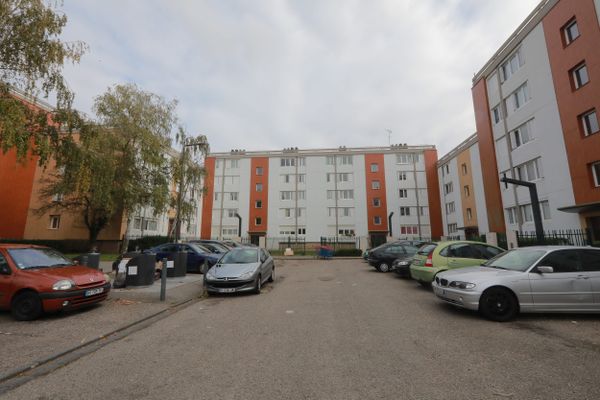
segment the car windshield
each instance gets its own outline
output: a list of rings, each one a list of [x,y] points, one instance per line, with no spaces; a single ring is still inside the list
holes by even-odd
[[[69,266],[73,265],[73,262],[55,250],[47,248],[14,248],[7,251],[19,269],[47,268],[52,267],[56,267]]]
[[[418,255],[427,255],[433,251],[437,246],[436,244],[428,244],[430,245],[425,245],[420,248],[417,252]]]
[[[219,263],[226,264],[241,264],[254,263],[258,262],[258,249],[242,248],[233,249],[223,256]]]
[[[529,268],[547,252],[543,250],[521,249],[515,249],[504,253],[503,253],[491,259],[482,265],[487,267],[524,272]]]

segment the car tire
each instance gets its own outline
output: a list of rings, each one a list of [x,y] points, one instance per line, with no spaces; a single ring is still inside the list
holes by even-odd
[[[259,275],[258,274],[257,279],[255,285],[254,293],[256,294],[260,294],[262,289],[262,277]]]
[[[16,320],[23,321],[29,321],[37,319],[42,313],[43,309],[41,299],[37,293],[30,291],[19,293],[13,300],[11,306],[11,314]]]
[[[385,273],[390,271],[390,267],[387,263],[383,262],[384,263],[380,263],[377,267],[377,269],[380,273],[381,272]]]
[[[431,289],[432,285],[431,282],[419,281],[417,282],[423,287],[427,289]]]
[[[274,268],[272,268],[272,270],[271,274],[268,279],[268,282],[272,283],[273,282],[275,278],[274,273]]]
[[[506,289],[498,287],[493,287],[485,291],[480,298],[479,305],[479,311],[485,318],[499,322],[505,322],[511,320],[518,314],[519,308],[518,302],[513,293]]]

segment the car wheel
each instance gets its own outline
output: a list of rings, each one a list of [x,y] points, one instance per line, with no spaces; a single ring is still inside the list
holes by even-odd
[[[275,278],[274,273],[274,268],[272,268],[272,271],[270,276],[268,280],[268,282],[272,283],[273,282]]]
[[[417,282],[423,287],[429,289],[432,287],[431,282],[419,281]]]
[[[40,316],[43,310],[41,300],[37,293],[29,291],[18,294],[13,300],[11,306],[11,313],[16,320],[23,321],[28,321],[36,319]]]
[[[256,294],[260,294],[261,293],[262,285],[262,277],[259,275],[258,275],[256,280],[254,293]]]
[[[388,264],[384,262],[382,263],[380,263],[377,268],[378,271],[381,272],[385,273],[390,271],[390,268]]]
[[[509,290],[497,287],[486,290],[482,295],[479,302],[479,310],[484,317],[493,321],[504,322],[512,319],[518,314],[518,302],[514,295]]]

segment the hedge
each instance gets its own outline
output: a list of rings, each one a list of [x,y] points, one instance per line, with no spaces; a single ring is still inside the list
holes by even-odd
[[[146,236],[144,237],[130,240],[128,246],[128,251],[134,251],[137,249],[141,250],[145,250],[162,244],[170,242],[169,236]]]

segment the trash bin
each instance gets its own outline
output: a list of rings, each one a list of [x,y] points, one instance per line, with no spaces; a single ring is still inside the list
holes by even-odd
[[[125,271],[125,286],[146,286],[154,284],[155,265],[156,261],[155,260],[156,255],[152,253],[133,253],[131,258],[127,261],[124,267]],[[124,257],[123,262],[125,262],[126,257]]]
[[[167,277],[181,277],[186,275],[187,269],[187,252],[175,252],[168,256],[167,271]]]
[[[73,260],[78,262],[80,266],[81,265],[85,266],[98,270],[100,267],[100,253],[87,253],[76,256]]]

